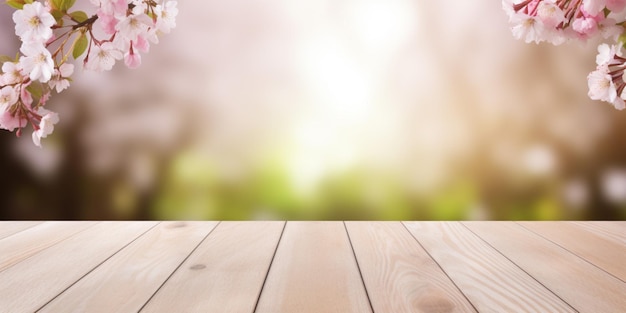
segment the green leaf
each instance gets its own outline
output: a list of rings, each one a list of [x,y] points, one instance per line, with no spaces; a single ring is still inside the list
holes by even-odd
[[[0,55],[0,63],[11,62],[13,62],[13,59],[11,57],[3,55]]]
[[[43,94],[43,85],[38,81],[34,81],[36,82],[32,82],[26,89],[30,92],[34,99],[35,98],[41,98],[41,97]]]
[[[79,23],[83,22],[88,19],[88,15],[85,12],[81,11],[77,11],[70,13],[71,18],[77,22]]]
[[[5,0],[6,4],[13,8],[20,10],[23,9],[24,3],[23,1],[17,0]]]
[[[76,59],[77,59],[84,53],[88,46],[88,41],[87,37],[84,33],[80,33],[82,34],[75,40],[74,46],[72,54],[75,60]]]
[[[62,17],[63,19],[64,14],[62,11],[52,8],[54,9],[51,9],[50,13],[55,19],[58,25],[59,26],[63,26],[63,22]]]
[[[60,10],[63,0],[51,0],[50,2],[51,8],[56,10]]]
[[[76,0],[62,0],[61,3],[61,8],[60,6],[61,11],[67,12],[71,7],[75,4]]]
[[[50,2],[52,8],[63,12],[67,12],[75,3],[76,0],[51,0]],[[30,0],[25,0],[28,1]]]
[[[626,45],[626,33],[623,33],[619,36],[617,41],[623,45]]]

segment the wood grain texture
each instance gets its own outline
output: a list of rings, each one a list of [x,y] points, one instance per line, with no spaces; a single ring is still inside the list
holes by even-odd
[[[38,253],[43,250],[56,244],[75,234],[88,228],[96,224],[96,222],[84,222],[80,223],[64,222],[45,222],[36,226],[24,230],[0,241],[0,272]]]
[[[467,227],[505,255],[553,292],[580,312],[623,312],[626,307],[626,284],[584,260],[549,241],[512,222],[463,222]]]
[[[38,221],[10,221],[12,222],[6,221],[0,221],[0,240],[7,237],[24,230],[35,226],[42,223]]]
[[[284,224],[284,222],[222,222],[167,281],[140,312],[184,312],[188,313],[195,312],[252,312],[261,289]]]
[[[149,231],[84,277],[44,307],[40,312],[88,312],[92,313],[125,312],[137,312],[177,268],[191,252],[208,234],[215,226],[217,222],[164,222]]]
[[[561,246],[571,252],[581,257],[617,277],[623,281],[626,281],[626,245],[621,245],[588,231],[579,228],[572,224],[556,222],[520,222],[521,225]]]
[[[156,224],[155,222],[136,222],[130,223],[108,222],[101,222],[96,225],[85,230],[11,267],[0,273],[0,312],[12,313],[19,312],[33,312],[41,307],[117,251]]]
[[[346,232],[342,222],[288,222],[260,297],[256,312],[262,313],[323,312],[327,313],[372,312],[369,303]]]
[[[441,269],[415,240],[400,222],[345,222],[373,308],[375,312],[442,312],[475,312],[474,308]]]
[[[600,222],[595,221],[591,222],[567,222],[573,224],[580,228],[590,231],[609,240],[613,241],[618,244],[626,246],[626,222],[612,222],[604,221]]]
[[[598,312],[618,313],[626,312],[626,285],[621,279],[626,242],[626,222],[339,222],[222,222],[188,222],[183,228],[181,222],[0,222],[0,234],[7,235],[0,240],[0,265],[5,264],[4,270],[0,270],[0,313],[45,312],[259,312],[263,313],[338,312],[383,312],[472,312],[475,306],[479,312]]]
[[[518,267],[458,222],[405,222],[406,226],[430,254],[463,291],[479,312],[575,312],[572,308]]]

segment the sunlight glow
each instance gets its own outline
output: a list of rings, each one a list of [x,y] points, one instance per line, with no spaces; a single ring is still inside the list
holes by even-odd
[[[404,0],[389,1],[381,0],[363,0],[354,2],[352,11],[349,20],[352,25],[354,31],[363,44],[366,50],[380,54],[384,54],[394,50],[407,41],[415,31],[416,25],[415,7],[412,2]]]
[[[311,191],[323,177],[361,165],[380,148],[390,146],[380,134],[389,133],[389,130],[372,127],[372,122],[384,119],[391,101],[383,96],[385,91],[385,75],[389,70],[390,61],[394,58],[395,50],[410,39],[409,35],[414,32],[415,22],[405,1],[357,1],[349,5],[347,23],[321,25],[317,34],[304,41],[299,48],[299,73],[309,94],[305,110],[301,113],[300,120],[291,132],[290,153],[288,157],[293,183],[303,193]],[[361,43],[356,45],[351,38],[358,38]]]
[[[302,74],[310,94],[308,110],[302,114],[300,121],[292,132],[293,136],[292,148],[293,154],[289,157],[295,186],[304,192],[311,189],[326,174],[348,168],[355,163],[364,149],[359,133],[367,128],[367,121],[373,118],[376,110],[374,99],[377,85],[369,68],[357,65],[338,41],[327,40],[325,41],[314,41],[302,49]]]

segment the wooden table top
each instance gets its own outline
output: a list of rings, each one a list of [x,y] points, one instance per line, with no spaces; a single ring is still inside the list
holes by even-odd
[[[280,221],[254,222],[64,222],[48,221],[44,222],[0,222],[0,312],[14,313],[27,312],[285,312],[529,312],[626,312],[626,222],[284,222]]]

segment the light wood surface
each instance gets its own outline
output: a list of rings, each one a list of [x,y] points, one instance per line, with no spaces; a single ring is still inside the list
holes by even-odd
[[[557,245],[513,222],[466,222],[467,227],[480,236],[487,242],[506,256],[553,292],[557,294],[579,312],[623,312],[626,308],[626,284],[613,276]]]
[[[583,259],[595,265],[616,277],[625,282],[626,280],[626,250],[622,248],[623,246],[613,241],[605,240],[600,236],[588,231],[582,231],[574,225],[566,223],[552,222],[522,222],[521,225],[530,230],[551,241]]]
[[[609,222],[606,221],[602,222],[568,222],[575,225],[578,227],[585,229],[594,233],[606,239],[611,240],[621,245],[626,245],[626,223],[622,222]]]
[[[292,312],[326,312],[330,313],[371,312],[370,306],[350,244],[343,222],[289,222],[286,227],[260,298],[256,312],[276,313],[283,312],[287,313]]]
[[[69,288],[44,307],[40,312],[88,312],[92,313],[129,312],[137,312],[186,258],[189,252],[199,244],[216,224],[215,222],[164,222],[156,226],[98,267]]]
[[[0,313],[64,312],[242,312],[246,313],[355,312],[562,312],[617,313],[626,312],[626,284],[623,280],[626,249],[626,222],[254,222],[19,222],[0,222]]]
[[[418,241],[422,244],[432,257],[455,281],[480,312],[576,312],[573,308],[553,294],[529,275],[458,222],[409,222],[404,223]]]
[[[416,244],[415,240],[402,226],[400,222],[346,222],[347,229],[353,246],[374,311],[383,312],[476,312],[472,306],[461,292],[424,250]]]
[[[0,239],[7,237],[41,223],[36,221],[30,222],[32,221],[20,221],[14,222],[0,221]]]
[[[70,237],[50,248],[42,251],[5,270],[0,273],[0,309],[6,312],[32,312],[40,308],[82,277],[157,223],[153,222],[142,222],[126,223],[102,222],[74,236]]]
[[[180,304],[185,304],[184,312],[252,312],[256,303],[282,231],[284,226],[284,222],[222,222],[157,293],[141,312],[181,312]]]
[[[58,243],[71,236],[96,224],[95,222],[72,223],[64,222],[45,222],[38,227],[34,227],[26,229],[6,238],[0,242],[0,272],[23,260],[41,251]]]

